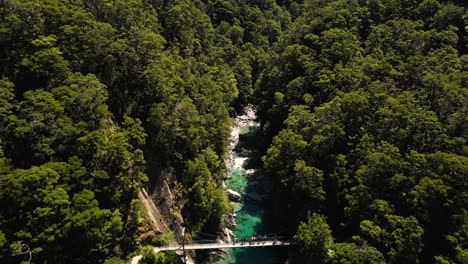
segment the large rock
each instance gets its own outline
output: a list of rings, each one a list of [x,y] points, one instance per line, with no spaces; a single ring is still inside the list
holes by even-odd
[[[226,227],[231,229],[236,227],[237,226],[236,221],[236,215],[234,214],[227,214],[224,220],[225,225]]]
[[[233,231],[226,227],[222,229],[222,242],[227,243],[231,243],[235,237]]]
[[[255,169],[246,169],[248,170],[244,170],[246,171],[244,172],[247,177],[253,177],[256,173],[257,170]]]
[[[238,202],[241,201],[242,197],[241,194],[233,190],[229,189],[227,191],[229,199],[232,201]]]

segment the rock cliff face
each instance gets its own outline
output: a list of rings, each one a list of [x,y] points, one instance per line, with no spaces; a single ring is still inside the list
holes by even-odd
[[[180,196],[176,195],[178,192],[178,183],[175,169],[171,167],[164,168],[150,153],[146,155],[147,165],[146,172],[151,180],[146,187],[139,191],[139,199],[146,207],[148,215],[147,221],[150,225],[152,229],[150,236],[157,238],[172,233],[177,241],[181,241],[183,235],[184,219],[182,218],[183,200]],[[182,261],[183,254],[180,252],[176,252],[181,258],[182,263],[196,264],[193,258],[195,252],[188,252],[185,261]]]
[[[177,181],[175,169],[171,167],[166,168],[155,159],[151,153],[148,150],[145,158],[147,162],[146,172],[150,180],[146,187],[140,191],[139,198],[142,201],[146,208],[148,213],[148,217],[152,224],[155,230],[155,235],[165,235],[172,231],[176,239],[180,239],[182,236],[182,228],[184,223],[181,212],[183,204],[183,200],[175,194],[177,193]]]
[[[178,197],[176,194],[178,191],[177,186],[177,182],[175,170],[171,167],[160,170],[158,174],[150,192],[152,199],[157,206],[160,212],[161,217],[165,220],[169,228],[174,234],[177,239],[182,239],[182,232],[184,221],[182,217],[182,210],[183,202],[182,198]]]
[[[168,232],[166,225],[163,220],[160,213],[158,208],[155,204],[153,200],[148,194],[146,189],[144,188],[143,188],[139,191],[138,196],[139,200],[142,202],[147,210],[147,216],[148,216],[151,227],[153,227],[153,235],[156,234],[167,234]]]

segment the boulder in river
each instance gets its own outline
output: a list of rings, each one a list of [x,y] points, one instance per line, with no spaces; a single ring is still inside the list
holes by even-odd
[[[232,201],[238,202],[241,201],[242,197],[241,194],[233,190],[229,189],[227,191],[229,199]]]
[[[247,169],[246,171],[245,169],[245,174],[247,177],[251,177],[255,175],[256,171],[256,169]]]

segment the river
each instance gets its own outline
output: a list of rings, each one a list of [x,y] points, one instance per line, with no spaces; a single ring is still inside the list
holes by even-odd
[[[263,173],[259,150],[261,142],[259,124],[256,120],[255,109],[251,106],[247,106],[242,115],[236,117],[235,124],[232,128],[230,152],[230,157],[228,161],[228,170],[231,175],[225,182],[228,188],[242,194],[242,201],[234,203],[235,207],[237,227],[233,231],[237,238],[267,235],[273,233],[270,229],[267,221],[269,213],[267,202],[271,194],[272,186],[271,180]],[[264,248],[245,248],[229,249],[224,259],[214,262],[216,264],[243,264],[284,263],[288,253],[285,249],[272,247]]]

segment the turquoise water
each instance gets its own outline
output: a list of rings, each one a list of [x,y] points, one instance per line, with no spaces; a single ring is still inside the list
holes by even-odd
[[[228,188],[236,191],[244,195],[248,184],[248,179],[242,173],[239,169],[234,169],[230,178],[226,180],[226,185],[227,183]]]
[[[233,231],[237,238],[265,235],[268,231],[264,223],[265,205],[265,201],[255,201],[245,198],[247,194],[254,192],[265,196],[260,187],[266,185],[267,177],[252,179],[243,174],[240,169],[234,169],[232,173],[232,177],[226,180],[227,187],[242,194],[244,198],[241,203],[235,203],[235,209],[237,216],[237,226]],[[228,253],[223,260],[216,261],[214,264],[255,264],[280,263],[274,250],[278,251],[278,248],[267,247],[265,248],[255,247],[257,248],[245,248],[227,249]],[[260,167],[259,156],[257,152],[259,141],[257,131],[259,127],[248,127],[241,130],[238,144],[235,150],[235,157],[246,157],[248,158],[244,164],[242,169],[254,169]]]
[[[261,205],[251,202],[250,202],[244,198],[244,201],[240,203],[235,203],[235,209],[237,216],[237,227],[234,231],[237,238],[254,236],[258,234],[262,234],[264,233],[262,220],[263,216],[263,209]],[[248,185],[248,178],[238,170],[234,170],[231,177],[226,183],[230,189],[232,189],[240,193],[245,197],[246,192]]]

